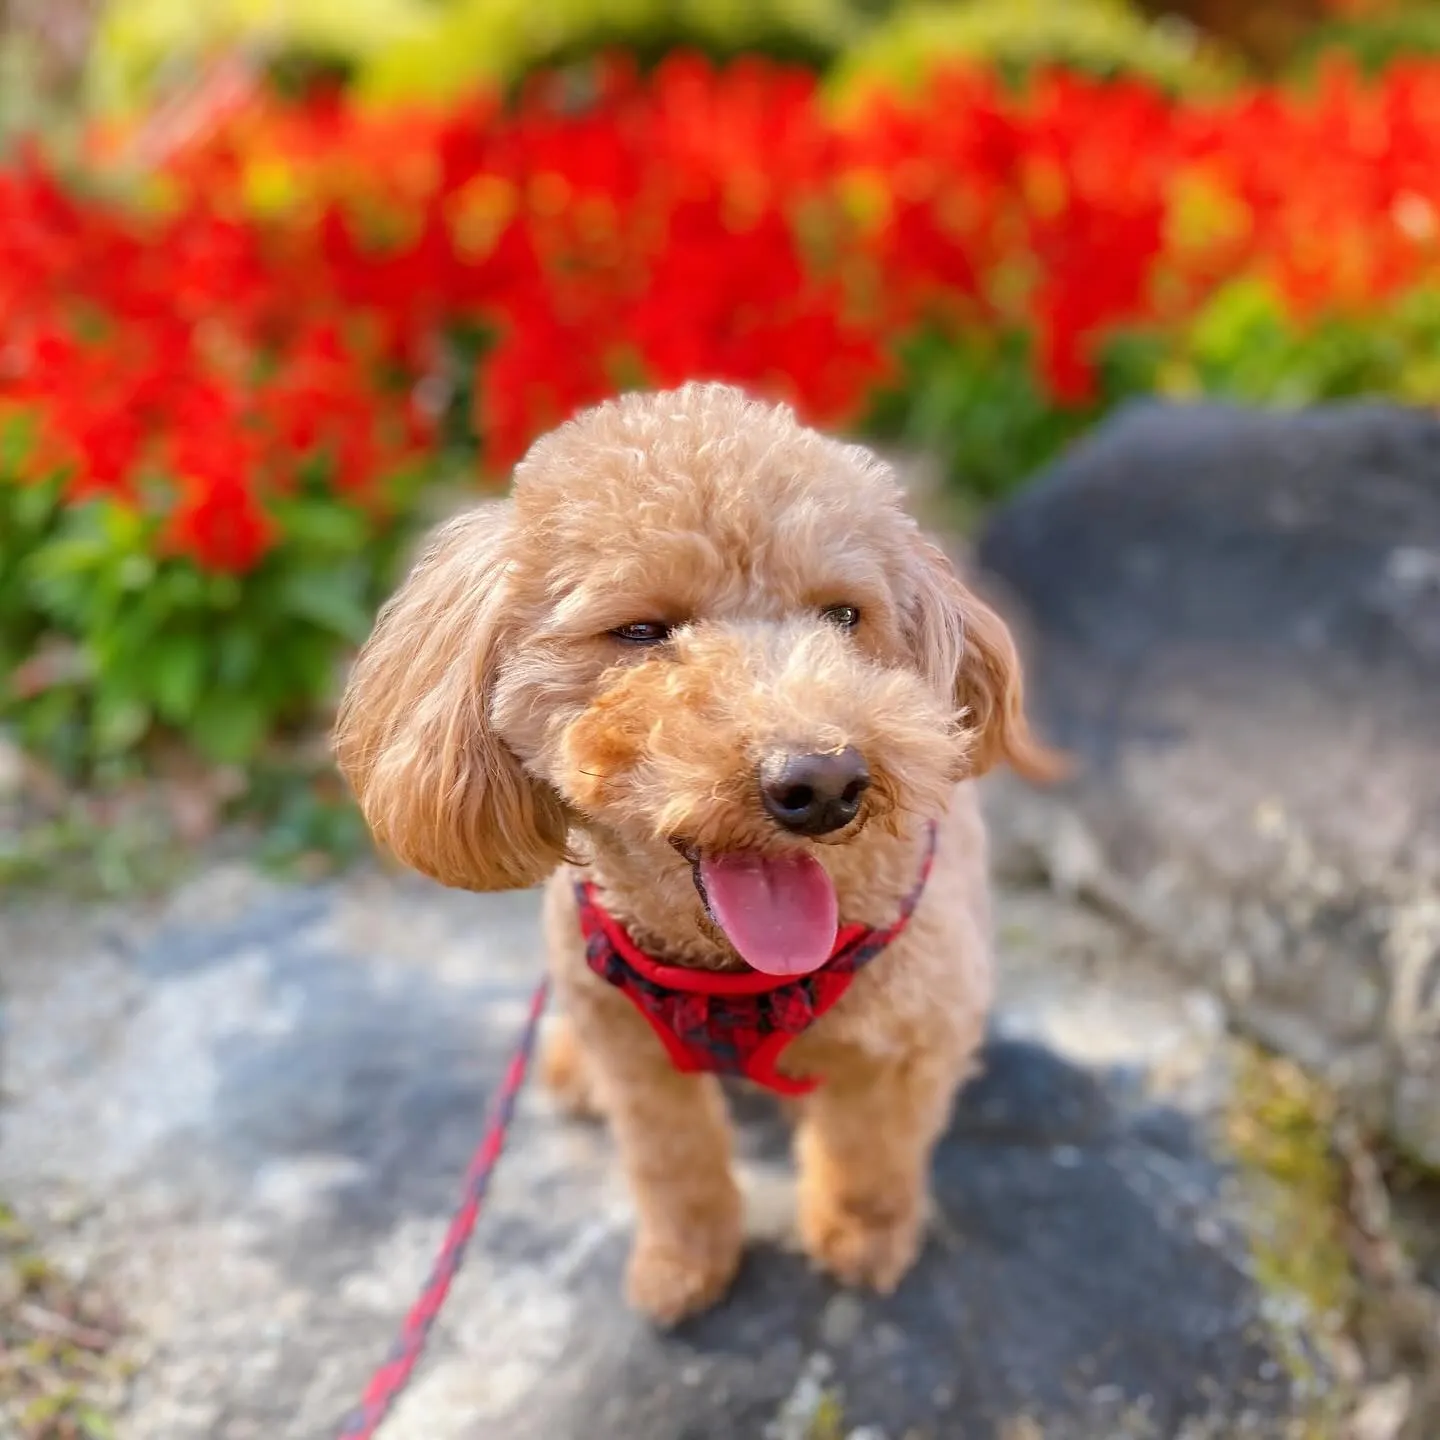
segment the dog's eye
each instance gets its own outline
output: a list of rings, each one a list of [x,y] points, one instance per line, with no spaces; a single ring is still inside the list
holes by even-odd
[[[615,638],[630,644],[643,645],[651,645],[661,643],[669,638],[672,627],[665,622],[653,621],[632,622],[615,628],[608,632]]]
[[[823,617],[843,629],[852,630],[859,624],[861,618],[859,609],[853,605],[841,604],[828,607],[823,613]]]

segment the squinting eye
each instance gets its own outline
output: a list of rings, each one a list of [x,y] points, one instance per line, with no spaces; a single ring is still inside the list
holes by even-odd
[[[672,627],[664,622],[654,621],[633,622],[614,628],[608,633],[615,638],[630,644],[647,645],[662,643],[670,636]]]
[[[844,629],[854,629],[860,622],[860,612],[858,608],[852,605],[842,604],[829,607],[823,611],[823,617]]]

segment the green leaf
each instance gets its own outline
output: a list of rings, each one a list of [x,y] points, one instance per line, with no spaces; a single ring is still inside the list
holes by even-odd
[[[332,498],[324,500],[296,501],[281,507],[278,517],[288,543],[301,551],[327,551],[331,553],[353,554],[364,546],[369,528],[365,518],[359,511],[346,507]]]
[[[158,578],[167,601],[174,610],[186,610],[203,608],[205,602],[206,589],[204,577],[195,567],[187,562],[178,562],[165,567]]]
[[[21,717],[20,726],[21,739],[28,745],[51,755],[66,754],[72,758],[77,741],[79,702],[75,689],[68,686],[57,686],[25,701],[22,706],[13,707]]]
[[[211,606],[220,610],[233,610],[239,605],[244,597],[244,590],[241,582],[236,576],[226,573],[219,573],[210,577],[208,588],[208,601]]]
[[[23,466],[32,444],[34,426],[29,416],[22,414],[11,414],[0,422],[0,473],[13,473],[19,471]]]
[[[1284,313],[1279,300],[1272,288],[1259,279],[1245,278],[1228,284],[1219,289],[1201,312],[1192,329],[1191,340],[1199,360],[1221,366],[1238,363],[1259,343],[1273,344],[1285,333]]]
[[[222,688],[239,688],[248,684],[257,673],[261,655],[261,641],[254,629],[243,625],[236,625],[221,631],[216,642],[216,680]]]
[[[37,486],[23,487],[16,496],[13,511],[18,526],[24,531],[31,544],[45,543],[48,539],[46,532],[53,530],[58,517],[58,505],[48,486]]]
[[[144,737],[150,726],[152,717],[149,707],[140,699],[132,695],[111,693],[102,689],[95,703],[93,722],[93,736],[96,750],[102,754],[118,754],[133,747]]]
[[[198,701],[205,678],[208,646],[199,635],[169,634],[157,643],[149,660],[146,686],[161,716],[172,724],[183,725]]]
[[[101,567],[108,557],[108,550],[102,539],[90,537],[55,538],[36,551],[31,563],[32,572],[40,576],[72,576],[90,573]]]
[[[124,555],[117,568],[117,578],[122,588],[128,591],[137,591],[144,590],[151,586],[156,574],[156,563],[150,556],[142,553],[132,553]]]
[[[286,614],[308,622],[341,638],[357,644],[365,639],[373,617],[360,598],[356,572],[353,567],[325,571],[296,570],[286,576],[279,590],[279,603]]]
[[[218,692],[212,691],[202,696],[185,728],[187,734],[207,758],[219,763],[237,763],[253,757],[266,737],[272,718],[268,710],[252,696],[243,691]]]
[[[100,515],[104,535],[109,544],[117,550],[131,552],[143,550],[146,528],[144,518],[128,505],[109,503],[103,505]]]
[[[266,653],[263,669],[256,679],[254,689],[266,699],[275,711],[292,711],[298,702],[311,703],[329,691],[342,642],[330,633],[313,627],[292,625],[286,634],[284,644],[271,646]]]

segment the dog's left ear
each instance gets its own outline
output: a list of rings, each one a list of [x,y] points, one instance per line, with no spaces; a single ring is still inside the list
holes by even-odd
[[[514,637],[507,577],[513,517],[508,502],[489,502],[457,517],[435,531],[408,577],[381,611],[374,630],[355,661],[337,716],[334,741],[337,760],[376,839],[404,863],[448,886],[480,891],[526,888],[540,882],[566,858],[568,818],[558,796],[530,776],[497,731],[490,711],[494,683]]]
[[[968,774],[976,777],[1003,762],[1029,780],[1043,783],[1061,778],[1069,769],[1065,757],[1043,745],[1032,735],[1024,710],[1023,675],[1013,638],[1002,618],[963,584],[941,548],[917,535],[911,576],[913,587],[908,616],[909,639],[919,668],[939,689],[951,691],[966,729],[974,735]]]

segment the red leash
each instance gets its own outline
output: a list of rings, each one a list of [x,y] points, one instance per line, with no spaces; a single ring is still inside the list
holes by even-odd
[[[337,1440],[371,1440],[408,1384],[463,1259],[485,1199],[491,1177],[502,1154],[518,1096],[524,1082],[548,996],[548,981],[542,981],[533,995],[526,1024],[501,1085],[492,1102],[483,1138],[467,1170],[461,1204],[453,1217],[425,1287],[409,1313],[389,1357],[373,1375],[358,1408],[344,1421]]]

